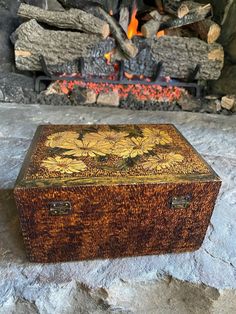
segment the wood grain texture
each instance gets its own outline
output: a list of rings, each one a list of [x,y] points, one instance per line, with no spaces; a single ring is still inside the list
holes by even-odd
[[[114,18],[102,8],[100,7],[96,7],[94,13],[95,11],[95,16],[101,17],[105,21],[108,23],[112,35],[115,39],[119,45],[119,47],[124,54],[127,58],[133,58],[137,56],[138,50],[131,40],[129,40],[126,34],[126,33],[121,26],[116,20],[115,18]]]
[[[52,30],[45,29],[34,20],[21,24],[15,33],[15,61],[18,69],[23,70],[42,71],[42,66],[40,62],[40,56],[43,56],[48,66],[54,66],[77,60],[81,57],[97,57],[102,56],[111,49],[108,44],[108,49],[104,52],[102,48],[108,40],[101,40],[101,36],[94,34],[89,34],[70,31]]]
[[[15,192],[25,244],[30,262],[53,262],[102,258],[113,258],[125,256],[132,256],[189,251],[197,249],[201,246],[208,226],[220,184],[220,182],[195,183],[154,185],[150,184],[145,185],[107,186],[94,186],[67,188],[29,189],[17,189]],[[54,200],[70,201],[72,205],[72,213],[67,216],[49,216],[49,203]],[[181,196],[183,195],[191,195],[192,199],[190,208],[184,209],[171,209],[168,204],[173,196]]]
[[[78,9],[72,9],[62,12],[45,10],[40,8],[22,3],[19,8],[18,12],[18,16],[27,19],[34,19],[41,23],[45,23],[49,25],[54,26],[61,29],[78,30],[91,34],[97,34],[103,38],[107,38],[110,32],[109,25],[102,20],[90,14]]]
[[[180,78],[184,78],[188,77],[189,73],[195,69],[197,65],[200,65],[200,69],[197,75],[197,79],[210,80],[214,80],[220,77],[224,62],[224,51],[222,46],[217,43],[208,44],[203,41],[196,38],[175,37],[169,36],[161,36],[163,37],[153,39],[151,43],[151,48],[154,59],[158,61],[163,60],[163,70],[162,75]],[[173,64],[173,51],[175,51],[175,61]]]
[[[221,27],[213,21],[212,21],[209,19],[205,19],[205,20],[197,22],[198,23],[193,23],[190,27],[195,33],[199,35],[200,38],[210,44],[214,43],[219,37],[221,33]]]
[[[183,1],[177,11],[177,14],[179,18],[183,18],[185,16],[189,14],[201,14],[205,15],[209,14],[212,10],[212,7],[210,3],[208,4],[203,4],[192,1]]]
[[[33,262],[55,262],[101,258],[110,258],[191,251],[199,248],[204,238],[212,213],[221,183],[220,179],[172,125],[117,125],[115,126],[41,126],[37,132],[16,184],[14,192],[19,213],[23,236],[28,257]],[[117,130],[119,137],[125,131],[139,138],[146,135],[147,127],[152,130],[170,133],[161,133],[167,142],[154,148],[150,156],[143,157],[145,164],[147,158],[153,158],[153,154],[163,154],[163,149],[167,152],[174,151],[178,152],[177,147],[188,147],[190,150],[184,150],[187,159],[193,161],[195,157],[198,162],[207,166],[202,168],[203,172],[199,174],[193,168],[192,173],[179,175],[174,174],[175,168],[169,168],[167,172],[174,172],[166,176],[165,169],[161,169],[162,174],[156,174],[150,181],[151,173],[147,172],[145,177],[143,172],[140,177],[134,175],[136,170],[133,164],[126,178],[122,172],[120,177],[116,177],[116,173],[112,172],[101,180],[96,179],[96,169],[92,163],[94,176],[90,176],[87,181],[80,177],[72,177],[72,174],[65,174],[52,170],[43,181],[37,180],[38,169],[36,163],[41,164],[40,154],[46,158],[48,154],[52,154],[51,147],[44,151],[41,147],[51,139],[54,147],[55,142],[61,144],[61,135],[55,139],[55,132],[62,131],[71,131],[70,135],[76,136],[77,131],[80,135],[80,139],[95,132],[101,134],[106,131],[110,135],[117,136],[113,131]],[[52,216],[50,210],[51,202],[70,202],[72,211],[66,215]],[[172,208],[171,203],[174,197],[187,197],[191,200],[189,207]],[[35,165],[34,179],[25,175]],[[172,148],[169,135],[179,143]],[[68,156],[73,161],[78,162],[82,157]],[[82,160],[89,166],[90,156]],[[141,163],[143,159],[139,159],[136,164]],[[58,177],[52,177],[55,172]],[[113,160],[110,153],[109,158]],[[52,178],[48,177],[51,173]]]

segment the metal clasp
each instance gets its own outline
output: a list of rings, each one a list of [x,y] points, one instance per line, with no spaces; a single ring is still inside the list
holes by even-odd
[[[192,197],[189,195],[185,196],[180,196],[176,197],[178,196],[172,198],[170,202],[170,208],[175,209],[183,209],[183,208],[185,209],[189,207],[191,202]]]
[[[71,211],[71,203],[68,201],[63,201],[65,202],[59,201],[55,202],[53,202],[49,203],[49,214],[55,216],[64,215],[68,215]]]

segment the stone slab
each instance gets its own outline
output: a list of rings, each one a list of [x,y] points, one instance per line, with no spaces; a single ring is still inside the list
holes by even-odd
[[[220,313],[233,313],[236,308],[235,297],[236,283],[236,117],[182,112],[160,112],[132,111],[113,108],[75,107],[60,107],[33,105],[8,104],[4,103],[0,105],[0,218],[0,313],[140,313],[202,313]],[[23,160],[37,126],[48,123],[59,124],[128,123],[174,123],[195,148],[200,152],[222,178],[223,184],[203,246],[198,251],[191,253],[117,259],[51,264],[33,264],[28,262],[25,256],[17,214],[12,195],[12,189]]]

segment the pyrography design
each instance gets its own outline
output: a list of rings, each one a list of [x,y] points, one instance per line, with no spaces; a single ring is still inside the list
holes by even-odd
[[[41,165],[49,171],[54,172],[67,173],[69,174],[83,172],[89,167],[85,160],[80,159],[86,157],[95,158],[98,162],[100,159],[104,168],[104,160],[114,157],[118,158],[117,167],[121,170],[128,170],[131,166],[138,165],[144,170],[155,170],[157,171],[174,167],[177,163],[181,163],[184,159],[184,156],[178,153],[171,152],[161,153],[153,153],[159,147],[171,144],[173,141],[170,135],[166,131],[153,128],[146,127],[142,129],[137,126],[132,129],[127,128],[122,130],[109,127],[105,129],[95,131],[78,133],[74,131],[65,131],[54,133],[48,136],[45,145],[51,149],[59,149],[55,155],[46,159],[42,160]],[[145,158],[140,159],[141,156]]]

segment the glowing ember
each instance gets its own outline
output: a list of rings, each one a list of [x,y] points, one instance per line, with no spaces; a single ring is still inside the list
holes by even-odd
[[[157,33],[157,37],[159,38],[165,35],[165,31],[163,30],[158,32]]]
[[[124,76],[128,79],[130,80],[134,78],[137,79],[141,80],[150,81],[150,79],[144,77],[144,75],[134,75],[130,73],[126,72],[124,72]]]
[[[119,70],[119,65],[120,64],[116,63],[115,62],[114,67],[115,72],[118,72]]]
[[[125,72],[124,71],[124,76],[129,79],[132,79],[133,77],[133,75],[129,73]]]
[[[68,87],[67,88],[66,84],[62,84],[61,86],[60,84],[61,92],[63,93],[67,95],[68,95],[70,91]]]
[[[137,8],[136,5],[135,5],[133,10],[130,23],[128,27],[127,35],[128,39],[130,39],[136,35],[140,34],[138,32],[138,21],[136,17],[137,12]]]
[[[89,89],[94,91],[97,95],[102,92],[104,93],[108,93],[113,90],[117,90],[121,99],[126,99],[130,95],[134,96],[137,100],[142,101],[166,101],[171,102],[179,99],[185,90],[177,87],[170,86],[166,87],[162,87],[158,85],[132,84],[128,85],[120,84],[101,83],[87,82],[81,81],[78,77],[78,80],[74,81],[67,81],[65,80],[61,81],[57,81],[56,84],[58,84],[58,89],[59,89],[66,94],[69,95],[76,86]]]
[[[170,76],[166,76],[165,79],[165,80],[168,84],[169,82],[170,84],[171,78]]]

